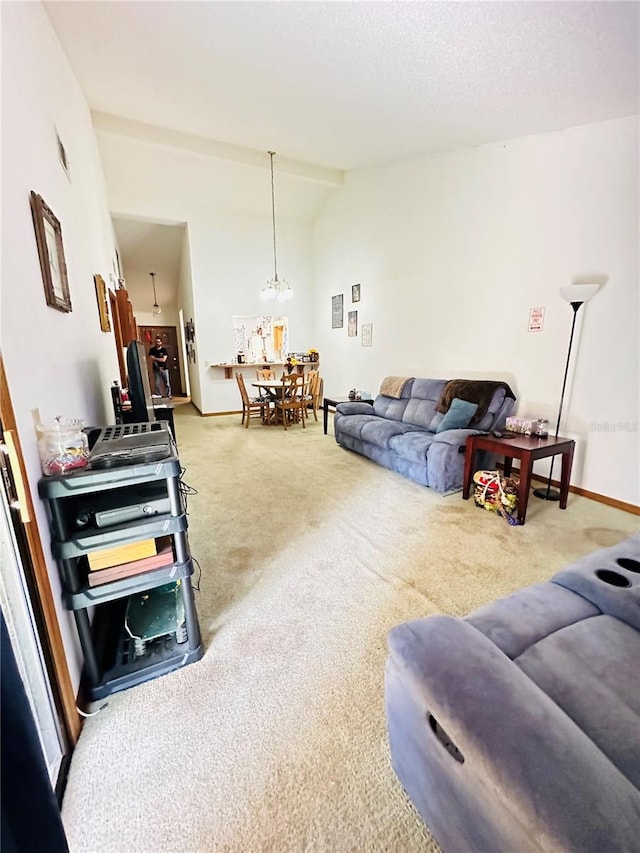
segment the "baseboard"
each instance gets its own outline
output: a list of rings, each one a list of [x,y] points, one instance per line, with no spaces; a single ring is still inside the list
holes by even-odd
[[[204,413],[200,412],[201,417],[213,417],[231,415],[242,415],[242,410],[234,410],[232,411],[226,411],[210,413]]]
[[[576,486],[570,485],[568,490],[571,492],[587,498],[630,513],[636,515],[640,516],[640,506],[629,503]],[[548,477],[543,477],[532,473],[531,479],[544,484],[548,484]],[[560,482],[552,479],[550,484],[559,490]],[[519,468],[513,467],[511,472],[519,476]],[[503,468],[503,463],[498,463],[498,468]]]

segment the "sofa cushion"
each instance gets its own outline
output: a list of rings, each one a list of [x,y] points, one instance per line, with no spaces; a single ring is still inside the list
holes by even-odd
[[[640,730],[640,691],[638,687],[638,661],[640,657],[640,633],[612,616],[600,615],[583,620],[553,633],[525,651],[515,662],[579,727],[600,749],[636,788],[640,788],[640,739],[637,735]]]
[[[496,390],[485,414],[478,423],[472,425],[479,430],[489,430],[492,426],[495,416],[504,403],[506,394],[505,389],[500,387],[496,389]]]
[[[435,437],[433,434],[421,431],[411,431],[403,434],[398,434],[390,438],[388,444],[389,449],[410,462],[426,465],[427,452]]]
[[[560,629],[581,620],[600,614],[598,608],[577,594],[547,580],[524,588],[475,610],[464,618],[489,639],[512,660],[522,654],[527,648]]]
[[[478,408],[478,404],[472,403],[455,397],[452,401],[448,410],[444,415],[436,430],[437,433],[450,429],[464,429],[469,425],[474,415]]]
[[[394,437],[417,428],[397,422],[375,417],[369,417],[363,425],[360,431],[360,436],[362,440],[381,448],[388,449],[390,440]]]
[[[411,391],[411,396],[406,405],[402,418],[402,422],[414,425],[426,430],[431,430],[431,423],[435,414],[435,407],[446,381],[434,379],[415,379]]]
[[[401,421],[411,395],[415,380],[412,377],[406,384],[403,389],[401,398],[397,399],[380,394],[374,399],[374,410],[375,414],[388,420]]]
[[[368,423],[372,421],[377,423],[384,422],[383,420],[370,413],[371,414],[354,414],[340,417],[339,424],[339,429],[340,433],[356,438],[360,439],[363,427]],[[337,422],[334,419],[334,424]]]

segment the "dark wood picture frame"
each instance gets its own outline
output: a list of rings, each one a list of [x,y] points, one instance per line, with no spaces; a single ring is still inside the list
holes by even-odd
[[[94,279],[101,331],[106,332],[110,332],[111,328],[108,305],[107,290],[105,282],[101,275],[95,273]]]
[[[61,226],[59,221],[39,194],[32,191],[30,195],[30,200],[40,264],[47,305],[65,313],[72,311],[62,237]]]
[[[352,303],[356,303],[360,301],[361,295],[361,283],[356,284],[352,285]]]
[[[358,314],[357,310],[348,312],[348,337],[357,337],[358,323]]]
[[[343,310],[343,294],[332,296],[332,328],[343,328],[344,319]]]

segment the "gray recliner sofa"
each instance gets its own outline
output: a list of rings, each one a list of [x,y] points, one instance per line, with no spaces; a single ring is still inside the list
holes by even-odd
[[[422,378],[407,378],[398,398],[381,393],[376,397],[372,408],[369,403],[349,402],[338,404],[334,418],[334,432],[337,443],[440,493],[444,493],[462,488],[464,465],[464,451],[467,437],[471,434],[502,429],[516,402],[502,382],[498,384],[482,417],[466,429],[448,429],[441,432],[436,431],[444,416],[435,409],[449,380]],[[480,468],[488,463],[481,460]]]
[[[445,853],[619,853],[640,851],[640,534],[611,547],[591,553],[554,576],[551,581],[530,586],[463,617],[433,616],[399,625],[390,632],[385,682],[386,709],[392,764],[401,783]]]

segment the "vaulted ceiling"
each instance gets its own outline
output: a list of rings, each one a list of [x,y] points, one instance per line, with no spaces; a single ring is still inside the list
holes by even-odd
[[[292,160],[345,171],[443,149],[452,149],[638,113],[638,3],[628,2],[358,2],[151,2],[49,2],[45,5],[74,72],[93,110],[261,152],[271,149]]]

